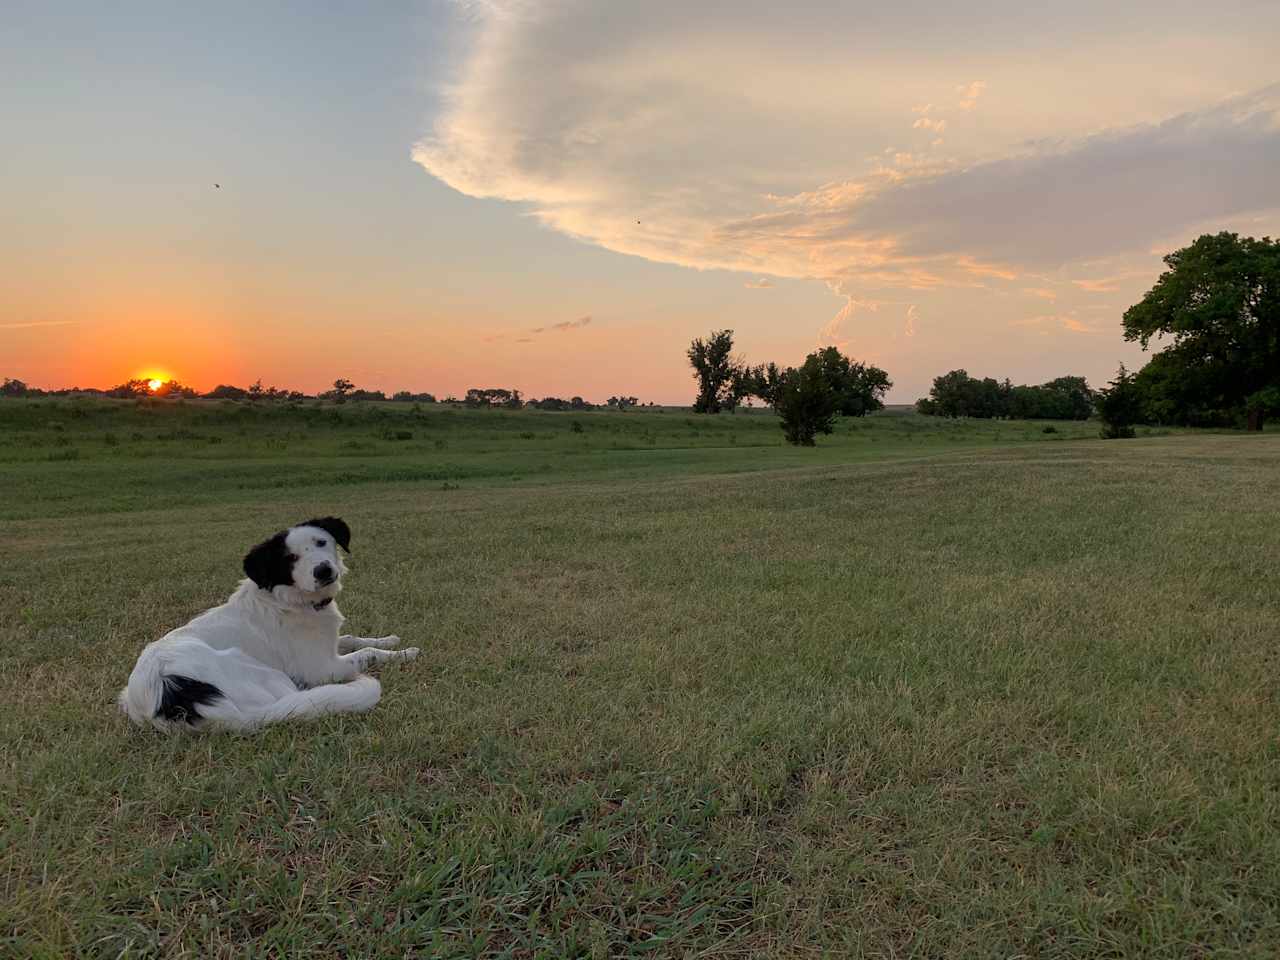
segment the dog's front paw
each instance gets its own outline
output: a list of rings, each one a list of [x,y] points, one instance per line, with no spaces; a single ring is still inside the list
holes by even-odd
[[[384,649],[389,649],[398,646],[402,639],[395,635],[390,635],[370,640],[369,645]]]
[[[419,648],[415,647],[411,647],[397,652],[400,659],[406,662],[414,661],[419,654]]]

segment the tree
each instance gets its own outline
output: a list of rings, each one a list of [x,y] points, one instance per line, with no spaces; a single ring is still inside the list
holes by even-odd
[[[1171,337],[1172,344],[1152,359],[1164,358],[1155,374],[1140,381],[1142,387],[1162,386],[1156,399],[1180,422],[1193,422],[1207,415],[1229,421],[1246,417],[1249,429],[1261,429],[1268,408],[1263,404],[1250,404],[1250,398],[1280,384],[1280,241],[1240,237],[1233,233],[1204,234],[1190,245],[1163,258],[1168,268],[1141,301],[1124,312],[1124,337],[1147,349],[1153,338]]]
[[[833,424],[841,399],[829,381],[820,354],[809,354],[801,368],[789,368],[782,377],[774,406],[781,418],[781,425],[788,443],[804,446],[814,446],[817,433],[830,434],[833,430]]]
[[[1054,379],[1040,387],[1050,395],[1050,407],[1053,419],[1087,420],[1093,413],[1094,395],[1085,378],[1076,376],[1065,376]]]
[[[1261,430],[1264,419],[1280,417],[1280,386],[1273,385],[1265,388],[1249,396],[1246,400],[1247,429],[1252,430]]]
[[[920,414],[953,417],[1039,419],[1087,419],[1093,411],[1093,393],[1084,377],[1061,377],[1039,386],[1014,386],[1007,377],[1003,382],[988,377],[981,380],[971,377],[963,368],[935,378],[929,397],[917,401],[916,408]]]
[[[519,391],[499,388],[471,388],[467,392],[464,402],[469,407],[502,407],[510,409],[519,409],[524,405]]]
[[[232,385],[220,384],[204,395],[206,399],[223,399],[240,400],[244,399],[248,396],[248,392],[243,388]]]
[[[195,398],[197,394],[195,390],[182,384],[178,381],[172,379],[162,383],[152,391],[152,395],[161,398]]]
[[[767,364],[758,366],[751,369],[752,388],[751,395],[759,398],[763,402],[776,408],[786,370],[781,369],[774,361]]]
[[[345,403],[349,395],[355,391],[355,385],[349,380],[344,378],[340,378],[334,381],[332,390],[319,395],[321,399],[330,399],[337,403]]]
[[[957,369],[935,378],[930,393],[931,405],[936,415],[948,417],[970,416],[973,380],[964,369]]]
[[[1130,438],[1136,435],[1132,425],[1141,421],[1143,412],[1143,399],[1141,388],[1122,363],[1119,368],[1117,376],[1106,389],[1099,391],[1097,395],[1097,409],[1102,422],[1101,436],[1105,439]]]
[[[0,396],[7,397],[22,397],[27,395],[31,391],[27,384],[20,380],[6,377],[0,385]]]
[[[529,401],[529,405],[541,410],[556,411],[563,411],[568,410],[572,407],[569,401],[556,397],[546,397],[539,401]]]
[[[733,330],[712,331],[706,341],[700,338],[693,340],[687,352],[698,386],[698,393],[694,403],[694,411],[700,413],[718,413],[726,404],[726,396],[732,390],[731,383],[737,367],[732,357]]]
[[[847,416],[862,416],[883,409],[883,397],[892,386],[892,382],[884,370],[855,361],[840,353],[836,347],[830,346],[816,353],[828,382],[838,397],[838,413]]]
[[[149,396],[151,392],[148,379],[133,378],[113,388],[107,392],[107,396],[126,399],[137,398]]]

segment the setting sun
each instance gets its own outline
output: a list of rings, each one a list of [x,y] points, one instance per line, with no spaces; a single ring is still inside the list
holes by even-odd
[[[148,387],[153,392],[159,389],[162,385],[164,381],[154,378],[149,380],[148,381]]]

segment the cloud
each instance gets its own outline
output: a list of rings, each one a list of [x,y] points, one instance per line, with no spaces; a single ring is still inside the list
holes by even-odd
[[[9,323],[0,324],[0,329],[8,330],[68,325],[74,325],[83,322],[76,320],[57,320],[53,321],[40,321]]]
[[[1280,86],[1261,86],[1276,74],[1248,39],[1225,33],[1199,40],[1156,40],[1150,36],[1148,11],[1088,0],[1061,15],[1051,43],[1027,29],[1040,14],[1016,0],[988,0],[959,9],[899,5],[868,19],[866,5],[800,0],[783,8],[765,0],[741,0],[729,25],[718,6],[659,0],[640,5],[604,0],[490,0],[465,5],[475,24],[431,129],[414,148],[414,158],[429,173],[465,195],[511,202],[552,230],[620,253],[694,268],[823,281],[847,303],[821,336],[849,338],[850,303],[909,296],[933,310],[927,291],[996,291],[1091,260],[1116,260],[1105,270],[1152,269],[1150,247],[1189,228],[1276,206],[1275,170],[1280,168]],[[1242,0],[1225,0],[1229,11],[1253,9],[1255,35],[1280,26],[1280,8],[1261,11]],[[1167,37],[1197,37],[1199,17],[1180,9],[1168,11]],[[922,150],[893,149],[916,129],[933,134],[946,122],[946,141]],[[1084,296],[1087,288],[1065,284],[1059,297]],[[953,52],[959,34],[971,39],[963,59]],[[1170,78],[1155,89],[1149,76]]]
[[[1045,288],[1023,288],[1023,292],[1051,301],[1057,300],[1057,293],[1051,289]]]
[[[910,304],[906,312],[906,317],[904,329],[904,334],[907,338],[916,336],[917,324],[919,318],[918,309],[915,304]]]
[[[536,333],[540,333],[545,330],[561,332],[586,327],[592,323],[592,318],[589,314],[574,320],[557,323],[544,328],[536,328],[531,332]]]
[[[972,110],[987,86],[986,82],[980,80],[956,87],[956,92],[961,95],[957,106],[962,110]]]
[[[1114,324],[1104,327],[1083,322],[1072,314],[1045,314],[1012,320],[1011,325],[1015,326],[1037,328],[1046,333],[1045,327],[1056,326],[1067,331],[1075,333],[1096,334],[1109,331],[1114,332]]]
[[[762,278],[755,280],[748,280],[744,282],[744,286],[751,289],[764,289],[773,287],[775,284],[767,278]]]
[[[1119,283],[1139,275],[1132,272],[1126,272],[1113,276],[1094,279],[1071,280],[1074,286],[1091,293],[1108,293],[1117,291]]]
[[[1037,145],[1021,155],[951,170],[903,184],[899,189],[881,190],[845,212],[845,228],[853,235],[894,235],[899,253],[929,259],[968,250],[974,255],[1038,266],[1054,266],[1087,257],[1101,257],[1145,248],[1150,238],[1174,232],[1183,224],[1272,207],[1276,199],[1274,170],[1280,169],[1280,89],[1280,84],[1205,110],[1180,115],[1164,121],[1108,131],[1074,142]]]
[[[536,336],[544,333],[561,333],[585,327],[593,322],[592,315],[586,315],[579,318],[517,332],[524,333],[528,335],[518,337],[514,336],[514,332],[499,332],[488,335],[482,338],[484,342],[495,342],[509,340],[518,343],[528,343],[533,342]]]
[[[882,304],[878,301],[860,301],[848,296],[844,305],[821,329],[818,336],[818,346],[835,346],[842,352],[849,352],[851,341],[846,326],[859,310],[877,311]]]

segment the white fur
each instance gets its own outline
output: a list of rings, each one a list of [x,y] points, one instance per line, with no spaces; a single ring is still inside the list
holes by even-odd
[[[186,728],[249,731],[288,719],[309,719],[333,713],[367,711],[379,702],[381,691],[379,681],[362,673],[371,665],[389,660],[412,661],[418,654],[417,648],[394,651],[399,637],[361,638],[338,634],[343,617],[332,599],[340,590],[345,567],[330,536],[316,527],[300,526],[289,530],[285,541],[293,560],[293,586],[276,586],[268,591],[246,578],[228,600],[145,647],[118,701],[133,722],[167,731]],[[200,719],[193,724],[158,717],[165,677],[180,676],[214,685],[223,695],[213,703],[197,705]],[[318,583],[313,572],[326,561],[336,575],[330,584]]]

